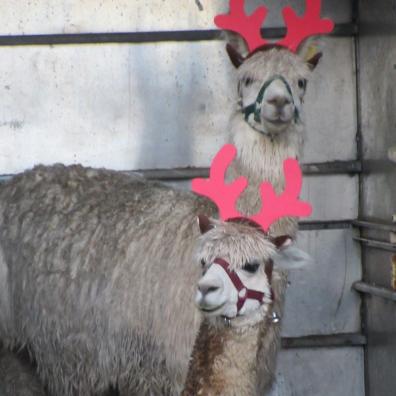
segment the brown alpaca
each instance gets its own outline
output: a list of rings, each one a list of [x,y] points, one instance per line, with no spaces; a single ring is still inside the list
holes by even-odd
[[[276,355],[279,347],[280,335],[280,322],[274,314],[282,314],[282,299],[278,299],[279,294],[285,287],[285,277],[279,277],[277,272],[272,272],[273,258],[282,254],[289,249],[290,238],[286,237],[270,238],[255,228],[245,224],[216,222],[212,220],[211,225],[216,227],[205,227],[209,230],[202,236],[196,256],[204,262],[204,275],[198,283],[198,289],[196,301],[204,316],[196,339],[182,396],[204,395],[209,396],[263,396],[269,389],[273,380]],[[246,287],[262,291],[265,296],[261,305],[253,300],[236,318],[226,319],[227,307],[235,304],[235,296],[236,290],[232,290],[232,284],[225,279],[220,283],[219,277],[227,275],[213,265],[216,261],[215,257],[226,257],[232,269],[243,280]],[[302,253],[294,248],[294,256],[283,262],[283,267],[293,266]],[[222,283],[221,295],[227,296],[226,301],[219,304],[220,292],[214,288]],[[241,258],[241,252],[247,253],[246,248],[250,253],[250,259]],[[213,304],[222,306],[213,312]]]

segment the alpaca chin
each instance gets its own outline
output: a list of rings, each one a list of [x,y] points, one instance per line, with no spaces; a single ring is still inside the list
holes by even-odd
[[[292,120],[286,121],[272,121],[265,119],[264,118],[262,123],[263,127],[263,130],[268,134],[272,136],[274,136],[283,133],[287,133],[288,130],[292,122]]]
[[[218,327],[228,327],[230,326],[241,331],[243,331],[250,327],[254,327],[255,326],[264,320],[269,310],[269,304],[264,304],[254,311],[250,312],[247,316],[242,314],[232,318],[229,322],[223,317],[211,318],[210,323]]]

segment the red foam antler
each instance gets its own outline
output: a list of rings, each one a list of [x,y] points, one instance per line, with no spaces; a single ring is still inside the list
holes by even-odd
[[[280,218],[286,216],[310,216],[312,209],[309,203],[299,200],[298,196],[301,190],[302,184],[302,173],[297,160],[291,158],[284,161],[285,187],[283,193],[277,196],[271,184],[267,182],[263,182],[260,187],[262,202],[262,207],[260,212],[248,218],[259,224],[267,232],[271,224]],[[192,182],[192,190],[196,193],[208,197],[218,206],[219,212],[219,217],[223,220],[238,217],[243,217],[236,208],[236,204],[239,197],[247,186],[247,182],[246,178],[242,176],[231,183],[225,185],[225,173],[228,167],[236,155],[236,148],[231,144],[226,144],[218,153],[212,162],[208,179],[194,179]]]
[[[334,23],[329,19],[320,19],[321,4],[321,0],[306,0],[306,12],[302,17],[298,17],[294,10],[290,7],[283,8],[283,15],[287,29],[287,34],[285,38],[275,44],[288,48],[295,52],[302,41],[308,37],[313,35],[330,33],[334,27]],[[267,9],[263,6],[258,7],[250,17],[244,13],[244,0],[230,0],[230,13],[216,16],[214,22],[220,28],[233,31],[239,33],[246,41],[250,52],[261,46],[268,44],[267,40],[263,39],[260,32],[261,26],[267,15]]]
[[[230,0],[230,10],[229,14],[219,15],[215,17],[214,22],[220,28],[233,31],[240,34],[246,41],[250,52],[259,47],[268,44],[266,40],[262,38],[260,30],[267,14],[267,8],[263,6],[258,7],[252,15],[248,16],[244,11],[244,0]]]
[[[241,216],[235,208],[238,198],[247,186],[248,183],[245,177],[242,176],[231,183],[227,184],[224,183],[226,170],[235,157],[236,155],[236,148],[231,144],[227,144],[222,147],[213,160],[211,165],[209,179],[204,179],[198,178],[192,180],[192,191],[209,198],[218,206],[219,212],[219,217],[224,220],[235,217]]]
[[[285,182],[284,192],[279,196],[277,196],[271,184],[267,182],[263,182],[260,187],[262,203],[261,212],[249,218],[262,226],[264,230],[268,230],[271,224],[282,217],[287,216],[296,216],[303,217],[308,216],[312,213],[312,208],[310,204],[302,201],[298,198],[301,191],[302,183],[302,174],[297,160],[289,158],[290,159],[285,160],[283,166],[284,168]]]
[[[321,0],[306,0],[306,12],[302,17],[298,17],[294,10],[290,7],[285,7],[283,10],[283,15],[287,29],[287,34],[285,38],[276,44],[289,48],[291,51],[295,52],[300,44],[308,37],[313,35],[330,33],[334,28],[334,24],[332,20],[328,19],[320,19],[321,7]]]

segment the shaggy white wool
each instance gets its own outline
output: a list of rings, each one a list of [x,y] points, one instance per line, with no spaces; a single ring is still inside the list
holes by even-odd
[[[1,265],[2,274],[7,276],[9,294],[1,291],[1,306],[12,312],[6,327],[2,326],[2,337],[10,343],[27,344],[37,361],[41,377],[50,387],[51,392],[58,396],[71,396],[77,388],[82,396],[105,390],[110,383],[119,383],[122,394],[177,394],[182,386],[189,356],[199,322],[199,316],[194,307],[194,286],[200,274],[200,264],[192,262],[192,251],[199,234],[195,216],[200,213],[214,213],[215,209],[211,203],[188,192],[180,191],[110,171],[86,169],[79,166],[56,166],[52,167],[38,167],[17,177],[0,187],[0,247],[4,255]]]
[[[256,261],[262,263],[275,255],[275,247],[262,232],[256,230],[249,225],[231,222],[225,222],[210,220],[216,226],[199,237],[199,241],[195,250],[196,261],[199,262],[203,259],[207,263],[213,262],[215,258],[224,258],[230,265],[230,269],[235,270],[242,268],[248,262],[252,262]]]

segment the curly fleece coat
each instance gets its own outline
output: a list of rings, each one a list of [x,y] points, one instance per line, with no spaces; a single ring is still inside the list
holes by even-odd
[[[199,235],[195,215],[201,213],[212,215],[216,210],[210,202],[191,193],[172,189],[165,186],[115,172],[89,169],[78,166],[65,167],[61,165],[52,167],[40,166],[16,177],[0,187],[0,337],[9,345],[25,343],[36,359],[40,376],[53,395],[65,396],[101,394],[112,384],[117,384],[121,395],[176,395],[181,391],[188,366],[189,358],[200,323],[200,318],[193,305],[194,286],[200,275],[200,265],[192,261],[194,246]]]

